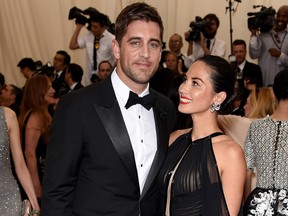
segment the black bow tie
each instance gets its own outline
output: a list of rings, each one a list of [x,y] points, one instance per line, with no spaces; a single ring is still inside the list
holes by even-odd
[[[127,109],[132,106],[136,104],[140,104],[148,110],[152,109],[151,108],[155,103],[157,98],[155,94],[151,94],[151,93],[143,97],[140,97],[135,93],[131,91],[130,92],[129,97],[127,102],[125,106],[126,110]]]

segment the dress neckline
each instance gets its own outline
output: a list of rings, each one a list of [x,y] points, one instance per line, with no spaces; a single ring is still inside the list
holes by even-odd
[[[217,136],[225,134],[222,132],[215,132],[211,134],[201,138],[197,139],[193,141],[192,140],[192,128],[187,134],[187,138],[189,142],[189,143],[193,144],[201,141],[206,139],[210,139]]]
[[[266,118],[267,119],[275,123],[280,122],[282,122],[284,124],[288,124],[288,120],[283,120],[271,118],[271,116],[269,115],[267,115]]]

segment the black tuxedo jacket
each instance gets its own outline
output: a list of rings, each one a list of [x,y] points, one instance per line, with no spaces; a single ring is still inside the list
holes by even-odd
[[[245,65],[242,71],[243,74],[242,83],[244,79],[247,78],[251,79],[256,83],[257,87],[262,87],[263,85],[262,73],[260,68],[259,65],[246,61]]]
[[[52,81],[52,86],[55,91],[55,97],[59,98],[59,97],[63,96],[63,95],[68,93],[70,88],[69,87],[66,83],[65,80],[65,76],[66,70],[64,70],[58,78],[57,76],[53,82]]]
[[[150,93],[157,94],[157,101],[153,108],[157,133],[157,151],[143,190],[140,195],[137,171],[132,147],[129,137],[111,82],[111,76],[104,81],[70,93],[61,98],[55,113],[52,124],[52,134],[48,145],[46,163],[43,185],[42,204],[42,211],[44,216],[69,216],[73,215],[82,216],[151,216],[159,214],[159,194],[156,182],[156,177],[164,159],[168,145],[169,135],[173,126],[175,110],[174,106],[169,99],[151,89]]]
[[[74,91],[80,89],[84,87],[79,81],[71,91]]]

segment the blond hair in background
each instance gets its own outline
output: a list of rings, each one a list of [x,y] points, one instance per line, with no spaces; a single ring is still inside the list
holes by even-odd
[[[274,113],[275,109],[275,101],[273,96],[271,92],[271,88],[269,87],[262,87],[264,88],[259,88],[258,94],[254,90],[254,94],[251,95],[251,100],[254,100],[252,103],[253,103],[253,106],[252,111],[249,117],[252,118],[263,118],[267,116],[267,115],[271,115]],[[254,98],[256,95],[256,103],[254,102],[255,100]]]

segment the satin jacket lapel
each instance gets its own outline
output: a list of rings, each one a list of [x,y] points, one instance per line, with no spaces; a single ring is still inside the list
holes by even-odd
[[[153,108],[156,127],[157,141],[157,151],[154,158],[153,162],[146,180],[143,190],[141,194],[141,199],[144,197],[151,185],[155,179],[162,164],[165,158],[168,147],[168,142],[166,145],[165,142],[165,136],[169,136],[169,134],[166,121],[164,121],[163,116],[164,111],[165,113],[164,104],[159,104],[158,100]],[[154,90],[150,89],[150,92],[156,93]]]
[[[139,187],[137,171],[132,147],[128,133],[122,116],[121,111],[115,96],[112,86],[110,78],[109,77],[109,81],[104,83],[104,89],[100,89],[103,93],[100,97],[94,104],[96,111],[104,126],[111,140],[113,145],[121,159],[121,160],[135,185]],[[105,95],[105,97],[102,96]]]

